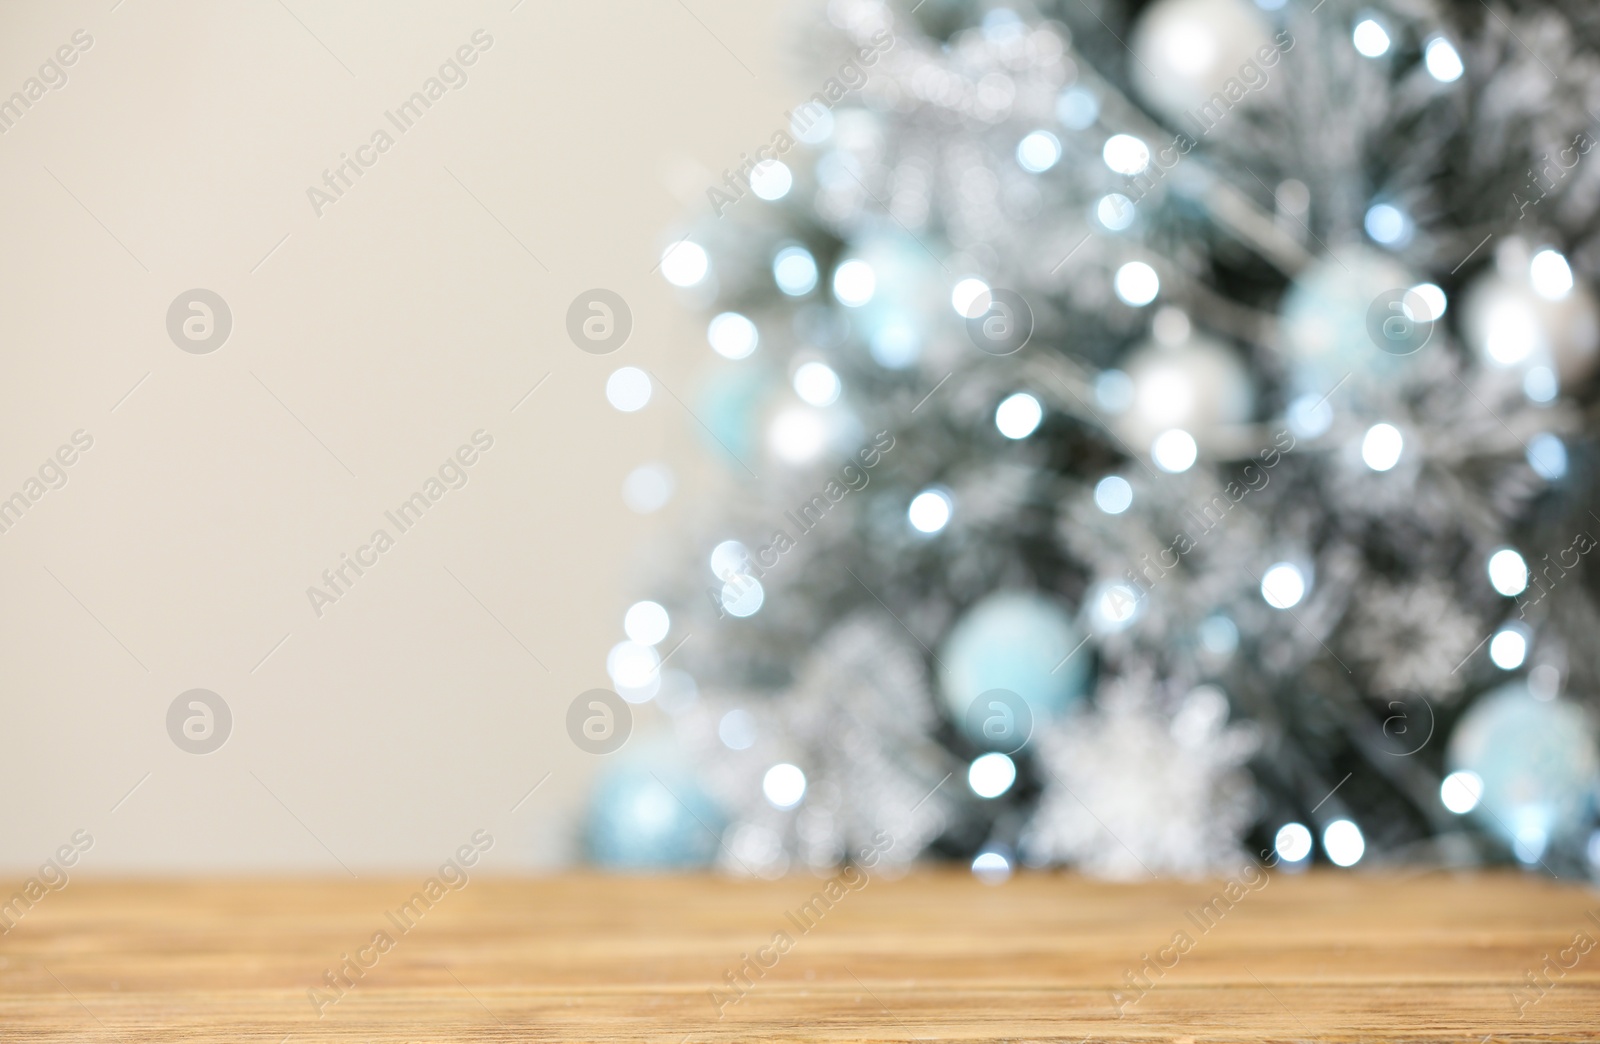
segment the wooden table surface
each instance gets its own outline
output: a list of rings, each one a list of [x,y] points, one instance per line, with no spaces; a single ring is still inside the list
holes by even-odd
[[[1527,875],[1378,877],[1334,872],[1264,878],[1255,888],[1191,883],[1105,884],[1062,875],[1021,875],[995,887],[954,872],[925,872],[897,881],[852,876],[833,884],[807,877],[760,884],[707,878],[561,877],[517,880],[473,879],[403,909],[425,878],[346,881],[72,882],[42,896],[0,939],[0,1041],[658,1041],[834,1040],[1441,1041],[1600,1040],[1600,894]],[[1537,990],[1525,984],[1542,967],[1548,977]]]

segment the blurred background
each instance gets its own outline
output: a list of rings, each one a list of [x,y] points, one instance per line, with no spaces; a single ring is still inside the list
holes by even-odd
[[[4,584],[5,867],[32,869],[80,830],[96,839],[83,872],[366,874],[432,866],[480,829],[497,838],[494,873],[583,863],[613,870],[715,869],[748,877],[949,860],[997,882],[1025,864],[1130,880],[1277,869],[1513,866],[1556,877],[1600,874],[1600,779],[1593,447],[1600,259],[1600,16],[1584,4],[1219,0],[834,0],[756,7],[711,0],[430,7],[274,1],[207,6],[120,1],[8,8],[0,48],[0,173],[8,234],[0,292],[12,378],[0,393],[0,563]]]
[[[0,863],[32,868],[81,827],[98,839],[83,871],[332,871],[434,865],[477,827],[492,830],[501,869],[556,864],[575,856],[575,815],[595,761],[568,741],[563,718],[574,693],[605,683],[604,653],[619,638],[646,532],[705,494],[711,472],[670,396],[628,415],[606,404],[606,376],[628,362],[687,385],[704,353],[699,321],[674,305],[655,267],[678,222],[722,168],[769,135],[792,100],[777,8],[736,3],[539,5],[163,4],[9,4],[0,15],[0,84],[9,96],[81,30],[91,42],[0,138],[6,235],[0,291],[8,366],[0,417],[0,485],[13,494],[79,429],[94,443],[2,538],[5,759]],[[305,591],[389,524],[384,519],[481,428],[494,448],[341,599],[316,616]],[[626,347],[604,359],[574,349],[564,319],[575,294],[600,285],[627,296],[635,327]],[[168,705],[195,687],[224,698],[234,732],[218,753],[198,758],[176,747],[165,726]],[[209,355],[179,351],[167,329],[168,306],[192,287],[215,291],[232,311],[232,333]],[[386,119],[481,30],[493,41],[405,134]],[[397,139],[320,217],[306,191],[383,127]],[[624,478],[651,462],[669,469],[677,492],[653,515],[626,507]]]

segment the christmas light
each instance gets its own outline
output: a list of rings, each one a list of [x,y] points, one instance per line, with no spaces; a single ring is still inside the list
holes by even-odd
[[[1570,294],[1575,283],[1569,263],[1563,255],[1552,249],[1544,249],[1535,254],[1531,260],[1529,268],[1530,281],[1536,294],[1547,300],[1553,301],[1562,300]]]
[[[1098,221],[1110,231],[1120,231],[1130,227],[1136,215],[1136,205],[1126,196],[1120,193],[1110,193],[1100,198],[1094,211]]]
[[[636,412],[648,403],[652,394],[652,386],[649,376],[642,370],[635,367],[623,367],[613,372],[608,379],[605,388],[606,398],[613,407],[622,412]]]
[[[947,525],[952,513],[952,503],[948,495],[938,490],[925,490],[912,499],[908,511],[908,518],[913,528],[923,533],[930,534],[940,531]]]
[[[768,769],[763,778],[762,785],[763,794],[769,803],[779,810],[793,808],[802,800],[806,789],[807,781],[803,772],[799,767],[789,763],[780,763]]]
[[[815,361],[802,364],[796,371],[793,380],[793,387],[800,398],[813,406],[822,407],[830,405],[838,399],[841,393],[841,382],[836,372],[824,363]]]
[[[990,286],[980,279],[969,277],[959,281],[952,290],[951,299],[952,306],[958,315],[964,318],[975,318],[988,308]],[[977,307],[981,301],[982,307]]]
[[[743,618],[748,617],[759,611],[764,602],[764,590],[761,584],[752,577],[741,575],[732,578],[725,583],[720,594],[720,599],[723,609],[732,616]]]
[[[1129,176],[1137,175],[1149,167],[1150,153],[1148,146],[1139,138],[1125,134],[1115,134],[1105,142],[1102,151],[1102,157],[1107,166],[1114,172]]]
[[[1155,464],[1164,471],[1171,473],[1180,473],[1189,469],[1196,462],[1198,454],[1198,446],[1190,434],[1180,429],[1171,429],[1157,436],[1152,444],[1151,455]]]
[[[818,269],[812,254],[803,247],[791,246],[779,251],[774,257],[773,272],[775,282],[781,291],[788,296],[804,296],[814,289],[818,280]]]
[[[990,848],[979,852],[974,858],[971,864],[972,873],[986,884],[998,884],[1008,879],[1012,873],[1012,865],[1006,853],[997,849]]]
[[[756,730],[753,717],[743,708],[734,708],[725,713],[719,721],[717,730],[719,740],[728,748],[734,750],[744,750],[752,746],[756,738]]]
[[[1510,671],[1519,668],[1526,659],[1528,639],[1522,631],[1514,627],[1506,627],[1495,634],[1489,643],[1489,654],[1492,661],[1500,669]]]
[[[1339,819],[1329,824],[1323,834],[1323,846],[1330,860],[1340,867],[1351,867],[1362,858],[1365,848],[1365,842],[1359,827],[1349,819]]]
[[[1436,321],[1444,315],[1448,305],[1446,295],[1440,287],[1432,283],[1423,283],[1412,287],[1402,301],[1402,306],[1406,316],[1414,322],[1429,322]]]
[[[1549,481],[1556,481],[1565,476],[1568,468],[1568,455],[1564,444],[1560,438],[1552,434],[1544,433],[1536,436],[1530,441],[1526,449],[1526,459],[1530,467],[1541,477]]]
[[[1553,401],[1559,393],[1559,382],[1553,370],[1546,366],[1532,366],[1524,373],[1523,384],[1524,393],[1530,401],[1543,404]]]
[[[667,248],[661,259],[660,269],[664,277],[672,284],[679,287],[689,287],[702,282],[709,270],[709,257],[704,249],[692,241],[684,240]]]
[[[1369,236],[1375,241],[1387,246],[1403,245],[1410,235],[1410,221],[1397,207],[1386,203],[1380,203],[1369,208],[1364,219],[1364,226]]]
[[[665,608],[655,601],[640,601],[629,607],[624,617],[624,631],[630,640],[641,645],[653,646],[661,642],[670,629],[670,618]]]
[[[1074,87],[1062,93],[1058,99],[1056,109],[1057,118],[1063,126],[1076,131],[1084,130],[1093,125],[1098,118],[1099,112],[1099,102],[1093,93],[1083,87]]]
[[[629,640],[615,644],[608,653],[606,660],[607,674],[619,688],[638,688],[647,684],[654,677],[660,662],[659,656],[652,646]]]
[[[1451,813],[1464,814],[1473,810],[1479,803],[1483,789],[1482,779],[1475,772],[1463,770],[1453,772],[1446,776],[1440,785],[1440,797],[1443,804]]]
[[[1306,592],[1306,579],[1299,568],[1289,562],[1279,562],[1270,567],[1263,576],[1260,587],[1263,599],[1273,607],[1279,609],[1288,609],[1298,604],[1303,598]]]
[[[786,165],[775,159],[769,159],[756,164],[751,171],[750,178],[751,189],[757,197],[769,201],[775,201],[787,195],[793,183],[792,173]]]
[[[968,783],[973,792],[982,798],[991,799],[999,796],[1009,790],[1016,778],[1016,768],[1011,759],[1003,753],[992,752],[980,756],[971,763],[968,774]]]
[[[998,405],[995,416],[995,423],[1001,434],[1010,439],[1017,440],[1024,439],[1037,429],[1042,420],[1043,412],[1041,404],[1034,396],[1024,392],[1019,392],[1008,397]]]
[[[749,556],[748,551],[743,544],[735,540],[725,540],[716,545],[710,556],[710,568],[713,575],[724,580],[743,573],[749,567]]]
[[[1119,299],[1132,306],[1141,307],[1150,304],[1159,293],[1160,285],[1159,277],[1153,268],[1144,262],[1134,261],[1125,264],[1118,269],[1114,278],[1114,290]]]
[[[1287,862],[1294,863],[1304,860],[1311,854],[1313,839],[1311,832],[1304,824],[1292,822],[1281,827],[1276,833],[1274,843],[1275,850],[1281,859]]]
[[[759,340],[758,330],[752,321],[739,313],[725,312],[714,317],[708,325],[707,334],[709,345],[719,354],[726,358],[736,360],[749,356],[757,347]]]
[[[1017,161],[1022,168],[1032,173],[1041,173],[1048,170],[1058,162],[1062,153],[1061,144],[1055,136],[1047,131],[1037,130],[1024,137],[1017,147],[1016,154]]]
[[[1488,559],[1487,570],[1491,584],[1497,592],[1507,597],[1513,597],[1522,593],[1527,587],[1529,573],[1524,559],[1517,551],[1505,547],[1493,553]]]
[[[1435,37],[1427,43],[1425,50],[1425,66],[1432,77],[1442,83],[1452,83],[1464,74],[1464,66],[1459,54],[1453,45],[1443,37]]]
[[[1333,419],[1333,410],[1326,397],[1311,392],[1293,399],[1286,412],[1286,418],[1292,433],[1299,437],[1313,438],[1324,433],[1331,427]]]
[[[1404,441],[1401,432],[1391,424],[1379,423],[1368,429],[1361,444],[1361,456],[1364,463],[1374,471],[1383,472],[1392,469],[1398,462],[1402,453]]]
[[[841,264],[835,271],[832,284],[834,294],[837,300],[848,307],[859,307],[870,301],[875,293],[876,277],[874,270],[867,262],[857,259],[851,259]]]
[[[1356,24],[1352,33],[1352,41],[1359,54],[1369,58],[1379,57],[1388,52],[1391,43],[1389,35],[1377,21],[1371,18],[1366,18]]]
[[[827,445],[828,429],[822,418],[814,409],[796,407],[783,410],[774,417],[768,429],[768,439],[771,450],[780,459],[789,464],[805,464],[815,459]]]
[[[1111,515],[1117,515],[1126,511],[1133,501],[1133,491],[1130,483],[1121,476],[1113,475],[1100,480],[1095,487],[1094,494],[1096,505],[1104,512]]]

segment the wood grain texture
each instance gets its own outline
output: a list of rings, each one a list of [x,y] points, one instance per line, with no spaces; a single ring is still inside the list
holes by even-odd
[[[705,878],[559,877],[516,881],[477,879],[446,893],[422,917],[391,919],[424,878],[323,882],[74,882],[45,896],[0,939],[0,1039],[35,1041],[627,1041],[864,1040],[1367,1041],[1600,1040],[1600,950],[1566,953],[1573,966],[1519,1013],[1513,990],[1580,933],[1600,941],[1600,894],[1521,875],[1383,877],[1349,874],[1275,875],[1217,916],[1192,916],[1221,891],[1221,884],[1171,883],[1120,886],[1059,875],[1026,875],[989,887],[964,874],[928,872],[897,881],[864,878],[818,918],[790,918],[825,882],[810,878],[754,883]],[[720,1016],[710,992],[735,997],[723,977],[780,932],[792,943]],[[1192,943],[1118,1018],[1112,990],[1134,997],[1124,978],[1180,933]],[[334,1002],[323,975],[382,931],[394,944]],[[321,1014],[308,991],[323,986]]]

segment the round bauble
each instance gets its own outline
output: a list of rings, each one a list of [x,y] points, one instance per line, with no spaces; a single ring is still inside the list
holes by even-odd
[[[591,793],[584,826],[585,844],[589,858],[601,867],[619,870],[671,870],[701,868],[712,865],[724,819],[721,811],[697,782],[693,774],[677,755],[665,748],[647,746],[623,751],[599,773]]]
[[[1542,700],[1533,696],[1525,683],[1518,680],[1479,698],[1457,723],[1446,754],[1450,771],[1472,771],[1482,782],[1481,796],[1473,814],[1485,828],[1508,841],[1526,863],[1539,858],[1551,840],[1573,836],[1585,822],[1600,766],[1592,723],[1581,708],[1560,699]]]
[[[1267,89],[1271,81],[1270,65],[1277,65],[1276,46],[1266,20],[1249,0],[1157,0],[1142,12],[1130,43],[1137,60],[1130,71],[1139,95],[1161,114],[1187,132],[1203,134],[1236,104],[1247,103],[1255,93]]]
[[[1496,251],[1496,264],[1479,276],[1465,291],[1461,322],[1466,340],[1486,366],[1498,369],[1550,366],[1564,383],[1576,383],[1592,374],[1600,357],[1600,313],[1588,288],[1573,280],[1564,260],[1553,254],[1535,263],[1538,254],[1523,240],[1510,240]]]
[[[1366,247],[1352,246],[1341,249],[1338,255],[1318,258],[1296,276],[1281,305],[1281,331],[1284,349],[1289,358],[1291,378],[1299,392],[1326,396],[1348,376],[1355,388],[1383,383],[1404,372],[1434,341],[1429,337],[1420,344],[1408,340],[1396,343],[1383,335],[1383,318],[1405,320],[1411,299],[1405,293],[1420,282],[1393,258]]]
[[[1254,396],[1248,372],[1237,353],[1218,341],[1193,332],[1178,344],[1151,343],[1135,350],[1123,367],[1132,383],[1133,395],[1130,407],[1117,418],[1117,431],[1135,451],[1148,451],[1158,435],[1175,428],[1189,433],[1202,451],[1232,442],[1228,435],[1251,418]]]
[[[1091,652],[1080,647],[1084,637],[1070,615],[1058,602],[1037,593],[1005,591],[987,596],[968,611],[950,632],[940,651],[940,688],[951,715],[971,741],[987,749],[1016,750],[1025,744],[1033,727],[1058,717],[1083,694],[1090,674]],[[1014,704],[1019,697],[1026,709]]]

